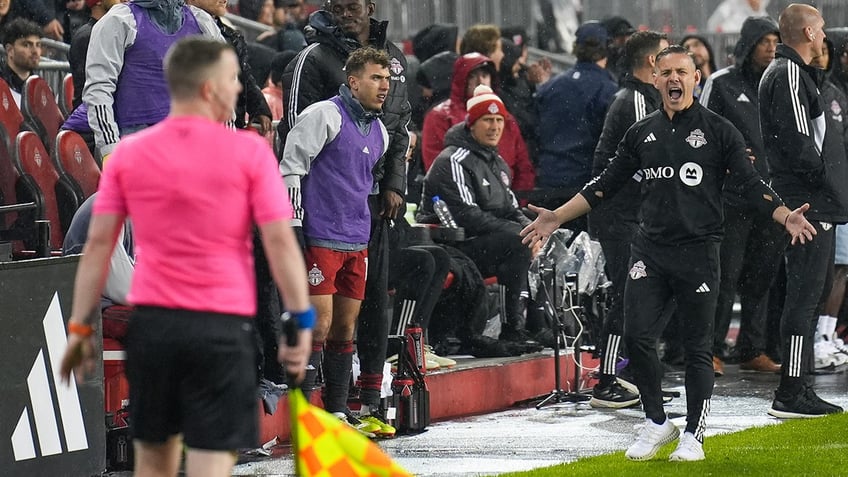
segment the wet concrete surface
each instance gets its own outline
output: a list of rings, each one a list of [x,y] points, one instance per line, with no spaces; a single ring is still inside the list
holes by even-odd
[[[644,415],[639,407],[622,410],[596,410],[583,403],[563,403],[546,406],[539,410],[532,406],[520,407],[505,411],[432,424],[427,432],[380,441],[379,445],[400,464],[416,476],[479,476],[534,469],[625,449],[633,440],[636,428],[644,422]],[[733,365],[726,365],[726,375],[717,379],[707,424],[707,436],[781,422],[767,415],[779,376],[742,371]],[[234,476],[294,476],[292,462],[287,448],[279,446],[272,457],[243,461],[234,469]],[[848,373],[843,372],[816,376],[816,390],[822,398],[848,408]],[[666,405],[666,410],[675,424],[682,428],[685,424],[686,407],[682,371],[672,371],[666,374],[664,389],[682,393]]]

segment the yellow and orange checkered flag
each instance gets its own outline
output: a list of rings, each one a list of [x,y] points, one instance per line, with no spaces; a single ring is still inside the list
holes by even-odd
[[[289,405],[292,417],[292,444],[297,476],[304,477],[411,477],[413,476],[393,461],[373,442],[331,414],[309,403],[300,388],[289,389]]]

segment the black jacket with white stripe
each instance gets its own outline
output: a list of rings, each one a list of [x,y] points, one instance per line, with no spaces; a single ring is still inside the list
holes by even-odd
[[[281,138],[285,138],[297,117],[305,108],[316,102],[328,99],[338,94],[340,86],[348,80],[343,68],[350,53],[363,46],[356,40],[345,36],[334,22],[329,12],[321,10],[311,15],[305,31],[309,45],[287,66],[282,77],[283,89],[286,93],[285,114],[278,128]],[[383,109],[382,120],[389,134],[389,149],[375,167],[375,182],[380,184],[380,190],[392,190],[404,197],[406,188],[406,178],[405,159],[409,141],[407,128],[411,117],[411,109],[407,96],[406,59],[402,51],[386,38],[388,21],[378,21],[372,18],[370,22],[370,35],[369,46],[386,50],[390,58],[390,87]]]
[[[787,203],[790,208],[795,208],[807,202],[812,206],[806,215],[809,219],[834,223],[848,223],[848,167],[841,129],[831,115],[825,114],[823,101],[819,89],[823,82],[823,71],[805,64],[795,50],[781,44],[777,47],[776,58],[766,70],[759,85],[760,125],[772,176],[772,186]]]
[[[614,156],[619,143],[630,126],[659,108],[661,104],[661,97],[654,85],[643,82],[629,74],[624,81],[623,88],[617,92],[605,118],[602,132],[594,153],[592,176],[597,176],[605,169]],[[637,176],[610,200],[602,203],[588,214],[590,231],[595,238],[629,240],[638,225],[638,212],[640,203],[639,192],[639,181],[642,176]]]
[[[424,223],[438,223],[433,208],[432,196],[438,196],[445,201],[458,226],[463,227],[467,237],[507,231],[517,234],[530,222],[519,209],[517,201],[511,189],[511,170],[498,153],[497,147],[492,148],[481,145],[473,137],[464,121],[450,128],[445,135],[445,147],[435,160],[424,179],[422,201],[415,220]]]
[[[723,235],[723,206],[722,193],[725,182],[729,181],[743,191],[748,202],[761,213],[770,215],[783,202],[762,180],[749,160],[741,133],[728,121],[695,102],[688,109],[678,112],[670,119],[662,108],[649,115],[629,128],[619,146],[615,156],[603,173],[588,183],[580,193],[593,208],[611,197],[624,186],[633,181],[634,174],[641,172],[640,192],[641,196],[638,236],[658,244],[674,245],[704,241],[720,241]]]

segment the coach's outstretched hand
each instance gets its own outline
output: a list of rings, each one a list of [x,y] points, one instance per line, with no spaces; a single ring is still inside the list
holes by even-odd
[[[799,242],[804,245],[807,241],[812,241],[814,236],[817,234],[815,227],[805,218],[804,214],[810,207],[810,203],[805,203],[788,214],[784,220],[784,227],[791,237],[791,244],[794,245]]]

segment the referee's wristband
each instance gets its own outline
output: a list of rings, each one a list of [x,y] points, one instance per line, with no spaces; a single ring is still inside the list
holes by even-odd
[[[299,329],[313,329],[316,319],[316,312],[313,306],[309,306],[305,311],[297,312],[289,312],[291,317],[296,320],[297,325]]]

